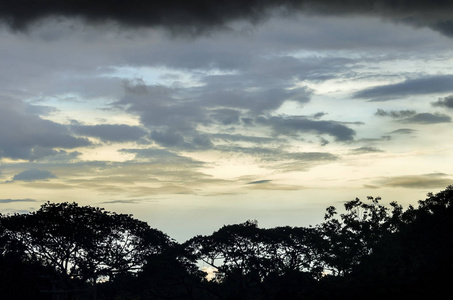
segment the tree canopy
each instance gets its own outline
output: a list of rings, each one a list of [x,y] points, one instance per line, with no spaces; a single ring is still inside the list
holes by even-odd
[[[121,273],[140,270],[144,264],[148,255],[160,253],[163,249],[169,246],[172,242],[165,234],[155,229],[150,228],[145,222],[134,219],[130,215],[111,213],[99,208],[88,206],[80,206],[76,203],[47,203],[42,205],[38,211],[27,214],[17,214],[2,217],[2,226],[5,234],[13,241],[21,245],[26,256],[27,260],[40,263],[45,266],[51,266],[57,271],[70,277],[75,277],[85,280],[95,280],[101,277],[111,277]]]
[[[379,197],[369,197],[364,201],[357,198],[345,203],[342,214],[333,206],[327,207],[324,222],[311,227],[290,227],[260,228],[257,221],[251,220],[238,224],[226,225],[209,235],[196,236],[181,244],[173,240],[164,233],[129,215],[112,213],[100,208],[69,203],[44,203],[39,210],[26,214],[0,215],[0,292],[12,299],[47,299],[45,292],[56,293],[55,284],[57,278],[60,288],[70,298],[74,286],[98,286],[98,291],[85,297],[79,295],[73,299],[244,299],[363,299],[365,293],[367,299],[422,297],[439,298],[446,292],[453,278],[453,185],[420,201],[418,207],[410,206],[406,209],[394,202],[387,206],[381,204]],[[209,265],[216,273],[211,281],[202,270]],[[18,291],[20,281],[28,291]]]

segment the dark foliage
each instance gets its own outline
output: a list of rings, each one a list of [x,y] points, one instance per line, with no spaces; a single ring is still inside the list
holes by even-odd
[[[81,207],[74,203],[45,204],[36,212],[23,215],[0,216],[0,293],[4,299],[53,299],[56,290],[62,292],[60,299],[201,299],[267,299],[407,299],[418,298],[437,299],[448,293],[449,284],[453,281],[453,185],[435,195],[431,194],[415,208],[411,206],[405,210],[395,202],[386,207],[379,203],[380,198],[368,197],[366,202],[356,199],[345,203],[345,212],[339,215],[334,207],[327,207],[324,222],[314,227],[279,227],[267,229],[259,228],[256,221],[224,226],[210,236],[197,236],[182,244],[177,243],[161,232],[130,216],[112,213],[88,206]],[[216,271],[214,278],[209,280],[201,269],[201,265],[213,267]]]

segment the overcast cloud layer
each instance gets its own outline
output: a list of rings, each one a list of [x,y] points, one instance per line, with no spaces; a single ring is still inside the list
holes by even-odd
[[[453,50],[452,6],[445,1],[345,1],[340,5],[335,1],[128,1],[89,2],[83,1],[23,1],[3,1],[0,7],[0,56],[0,172],[2,191],[0,210],[4,212],[33,210],[45,201],[76,201],[83,204],[100,205],[116,211],[132,213],[178,238],[187,238],[194,234],[216,229],[223,224],[255,218],[265,226],[296,225],[321,218],[325,207],[352,198],[371,195],[409,203],[452,182]]]
[[[453,4],[448,1],[410,0],[395,1],[377,0],[349,0],[340,2],[333,0],[230,0],[206,1],[199,0],[187,1],[178,0],[154,1],[131,0],[126,4],[122,1],[95,1],[70,0],[63,2],[56,0],[17,0],[3,2],[0,7],[0,15],[7,24],[13,28],[23,29],[44,18],[53,17],[79,17],[91,23],[100,23],[108,21],[113,21],[128,27],[140,27],[159,26],[178,32],[196,34],[214,30],[228,28],[227,22],[243,20],[254,23],[261,22],[276,14],[285,15],[298,13],[328,15],[349,15],[360,14],[387,18],[397,22],[404,22],[417,26],[427,26],[444,34],[453,35],[453,21],[452,16]]]

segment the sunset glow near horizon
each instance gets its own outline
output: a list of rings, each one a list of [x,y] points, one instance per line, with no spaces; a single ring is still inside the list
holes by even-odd
[[[316,10],[303,10],[289,14],[273,13],[255,23],[244,17],[230,18],[218,26],[201,25],[205,31],[190,34],[159,24],[124,25],[112,18],[92,23],[78,17],[46,17],[27,23],[26,28],[15,29],[3,22],[0,28],[0,213],[36,211],[44,202],[70,202],[101,207],[109,211],[131,214],[181,242],[199,234],[209,234],[224,225],[256,219],[261,227],[314,225],[322,221],[326,206],[342,207],[343,203],[356,197],[381,196],[384,204],[395,200],[404,206],[414,205],[429,192],[435,193],[453,183],[453,21],[436,12],[435,6],[425,19],[415,19],[424,13],[409,9],[412,19],[399,11],[385,10],[381,13],[364,13],[359,9],[338,13],[320,13]]]

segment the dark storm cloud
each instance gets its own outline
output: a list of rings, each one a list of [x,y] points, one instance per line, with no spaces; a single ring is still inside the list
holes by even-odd
[[[402,82],[394,84],[383,85],[366,89],[358,92],[353,95],[354,98],[359,99],[368,99],[372,101],[380,101],[395,100],[404,97],[414,95],[420,95],[449,92],[453,91],[453,75],[439,75],[435,76],[430,76],[414,79],[408,79]]]
[[[232,19],[243,18],[260,19],[263,12],[269,7],[274,7],[282,1],[261,1],[257,0],[247,1],[185,1],[179,0],[153,1],[131,0],[126,2],[122,1],[112,1],[102,0],[98,1],[68,0],[63,2],[56,0],[19,0],[15,1],[3,1],[0,6],[1,16],[14,27],[23,27],[38,19],[53,16],[80,17],[92,22],[115,21],[128,26],[165,26],[172,27],[193,26],[194,30],[207,26],[217,27]],[[282,4],[289,3],[293,1],[283,1]]]
[[[252,23],[256,23],[271,15],[272,10],[277,9],[282,13],[295,13],[299,12],[313,14],[341,15],[348,14],[362,14],[387,18],[397,21],[404,21],[417,26],[427,26],[444,34],[449,35],[453,32],[451,16],[453,5],[450,1],[439,0],[435,1],[424,0],[412,1],[406,0],[398,1],[376,0],[350,0],[346,1],[324,0],[231,0],[206,1],[200,0],[187,1],[179,0],[155,1],[130,0],[126,2],[117,0],[111,1],[104,0],[96,1],[70,0],[65,1],[51,0],[16,0],[14,1],[2,1],[0,8],[0,16],[14,28],[22,28],[39,19],[55,16],[78,17],[94,23],[109,21],[114,21],[126,26],[161,26],[194,34],[206,31],[208,29],[225,27],[226,22],[237,20],[246,20]]]
[[[13,177],[12,181],[26,181],[28,182],[45,180],[55,178],[57,177],[54,174],[49,171],[45,170],[33,169],[29,169],[18,174]]]
[[[91,145],[87,139],[73,137],[66,126],[47,120],[43,119],[37,115],[29,113],[30,106],[18,100],[7,98],[0,98],[0,157],[6,157],[14,159],[25,159],[29,160],[41,158],[43,156],[54,153],[52,148],[67,148],[67,149]]]
[[[447,97],[438,99],[438,101],[432,103],[433,106],[444,107],[446,108],[453,109],[453,95]]]
[[[278,116],[274,117],[258,117],[257,122],[263,125],[270,126],[277,135],[291,135],[305,133],[324,134],[332,136],[338,141],[352,141],[355,134],[354,130],[338,122],[332,121],[326,121],[312,120],[303,116],[289,116],[283,117]]]
[[[145,130],[137,126],[130,126],[122,124],[117,125],[101,124],[103,125],[94,125],[90,126],[86,125],[75,125],[70,127],[72,131],[79,135],[99,138],[101,141],[108,142],[118,142],[137,141],[145,136],[147,133]]]

